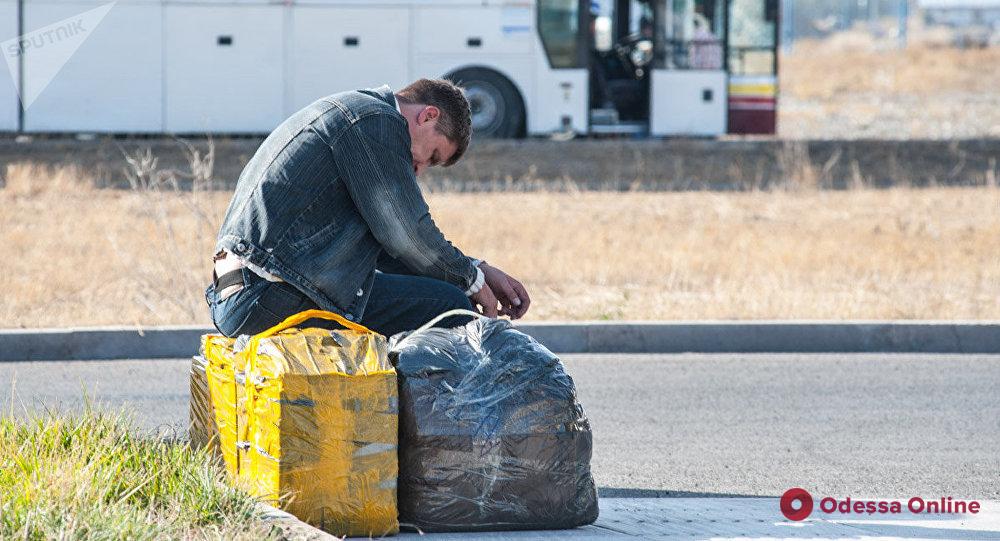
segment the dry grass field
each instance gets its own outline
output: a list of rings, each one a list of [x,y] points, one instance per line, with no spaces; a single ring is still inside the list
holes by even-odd
[[[529,319],[850,319],[1000,319],[1000,191],[997,187],[827,191],[800,187],[772,192],[720,193],[631,193],[429,194],[429,202],[440,226],[458,246],[521,277],[534,300]],[[230,194],[226,192],[176,192],[172,190],[96,190],[74,169],[47,170],[28,165],[9,166],[6,186],[0,190],[0,240],[6,252],[0,263],[0,328],[121,324],[209,323],[201,291],[208,279],[214,236]]]
[[[781,56],[780,75],[779,135],[786,138],[849,138],[934,139],[1000,137],[1000,59],[1000,47],[980,49],[958,49],[919,41],[903,51],[890,44],[874,42],[863,34],[846,32],[825,40],[796,42],[792,53]]]

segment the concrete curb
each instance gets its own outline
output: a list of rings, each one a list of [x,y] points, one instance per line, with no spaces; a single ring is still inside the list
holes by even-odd
[[[686,352],[709,353],[798,353],[851,352],[1000,353],[1000,321],[767,321],[693,321],[677,322],[568,323],[544,323],[521,326],[524,330],[555,351],[561,353],[681,353]]]
[[[643,322],[583,322],[524,323],[517,326],[557,353],[823,353],[896,352],[929,353],[1000,353],[1000,321],[739,321]],[[119,327],[47,329],[0,329],[0,361],[141,359],[148,358],[181,358],[196,354],[201,335],[215,330],[199,326],[166,326],[149,328]]]
[[[0,330],[0,361],[67,360],[92,360],[190,357],[197,353],[201,335],[216,330],[198,326],[165,326],[148,328],[122,327],[40,329],[14,329]]]
[[[299,541],[339,541],[343,538],[332,535],[302,521],[293,515],[265,503],[257,503],[256,508],[258,516],[264,521],[279,529],[284,539]]]

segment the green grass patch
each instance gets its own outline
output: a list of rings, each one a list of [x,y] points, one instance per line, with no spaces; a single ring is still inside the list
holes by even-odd
[[[277,537],[278,532],[255,518],[254,498],[227,483],[223,468],[206,450],[192,450],[186,443],[139,435],[127,415],[89,409],[77,414],[43,413],[27,419],[0,418],[0,539],[257,539]]]

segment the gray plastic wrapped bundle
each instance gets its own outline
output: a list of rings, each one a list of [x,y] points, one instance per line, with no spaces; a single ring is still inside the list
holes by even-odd
[[[396,366],[400,390],[398,506],[400,525],[430,532],[570,528],[593,523],[598,517],[598,499],[590,468],[592,437],[589,422],[577,400],[574,383],[555,354],[504,320],[485,318],[468,311],[450,311],[412,333],[397,334],[390,340],[390,358]],[[436,321],[458,313],[477,316],[466,325],[450,329],[430,328]]]

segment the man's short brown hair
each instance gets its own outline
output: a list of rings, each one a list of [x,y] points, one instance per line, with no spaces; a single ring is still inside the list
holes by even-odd
[[[437,130],[456,145],[457,149],[453,156],[444,164],[445,167],[453,165],[463,156],[469,144],[471,137],[471,111],[469,103],[460,87],[450,81],[441,79],[424,79],[418,80],[396,93],[397,100],[404,103],[433,106],[439,109],[441,113],[437,121]]]

